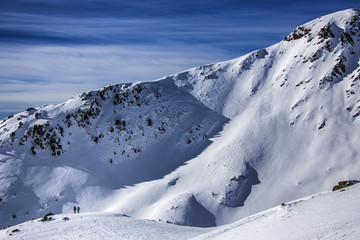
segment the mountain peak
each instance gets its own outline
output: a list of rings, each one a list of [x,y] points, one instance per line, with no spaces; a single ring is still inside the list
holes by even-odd
[[[360,23],[360,10],[356,9],[349,9],[347,10],[341,11],[324,16],[302,25],[298,27],[291,33],[286,37],[285,36],[285,41],[290,41],[299,39],[304,38],[309,42],[314,40],[318,43],[326,41],[326,39],[337,38],[343,43],[349,42],[354,45],[355,43],[352,37],[359,37]]]

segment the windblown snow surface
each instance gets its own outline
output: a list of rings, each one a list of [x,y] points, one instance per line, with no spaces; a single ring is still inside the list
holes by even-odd
[[[272,46],[229,61],[194,68],[156,81],[115,85],[79,95],[61,104],[28,109],[0,122],[0,227],[17,224],[48,213],[69,214],[74,205],[80,206],[83,212],[96,212],[127,215],[137,219],[148,219],[195,227],[211,227],[229,223],[292,200],[329,190],[340,180],[359,179],[360,165],[359,150],[360,132],[360,10],[350,9],[325,16],[298,27],[281,42]]]

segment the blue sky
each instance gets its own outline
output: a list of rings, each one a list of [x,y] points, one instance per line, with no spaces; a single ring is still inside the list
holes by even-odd
[[[152,80],[196,66],[235,58],[257,49],[267,47],[280,41],[297,26],[326,14],[350,8],[360,8],[359,0],[315,1],[304,0],[290,1],[259,1],[211,0],[207,1],[193,0],[174,1],[164,0],[84,0],[80,1],[66,0],[0,0],[0,117],[32,107],[48,104],[59,103],[80,93],[115,83]]]

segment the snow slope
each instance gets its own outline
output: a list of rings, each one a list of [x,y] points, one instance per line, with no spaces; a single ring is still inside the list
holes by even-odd
[[[230,123],[226,125],[219,139],[192,162],[204,161],[221,164],[223,168],[234,170],[234,176],[240,175],[244,170],[244,164],[255,168],[260,184],[253,185],[251,193],[241,208],[221,208],[212,209],[217,215],[217,224],[229,222],[230,216],[234,216],[233,220],[268,208],[280,203],[330,189],[340,179],[359,179],[360,160],[358,144],[360,137],[360,100],[359,91],[360,70],[359,63],[360,51],[359,10],[347,10],[325,16],[298,27],[280,43],[265,49],[254,52],[234,60],[193,69],[170,77],[177,85],[190,93],[209,107],[232,119]],[[207,187],[208,191],[202,191],[202,200],[209,209],[224,198],[230,200],[238,194],[224,193],[214,187]],[[212,201],[208,200],[211,191],[220,197]]]
[[[178,224],[189,224],[185,221],[187,209],[192,198],[209,211],[208,219],[216,219],[216,224],[224,224],[269,208],[284,202],[331,189],[334,184],[343,179],[358,179],[360,167],[358,143],[360,139],[360,121],[358,116],[360,109],[359,84],[360,74],[359,59],[360,53],[359,10],[347,10],[320,18],[299,27],[281,42],[266,49],[260,50],[234,60],[197,68],[165,78],[161,81],[173,81],[181,88],[187,91],[210,108],[231,119],[217,139],[198,156],[166,177],[170,182],[177,178],[176,184],[170,188],[164,180],[142,183],[132,188],[120,190],[115,198],[118,203],[111,207],[110,211],[123,211],[135,217],[164,218]],[[141,205],[146,207],[140,209],[131,205],[132,199],[146,199]],[[157,197],[153,199],[146,198],[150,192],[156,192]]]
[[[254,215],[228,225],[220,227],[212,232],[201,235],[191,239],[194,240],[217,239],[221,240],[234,239],[255,239],[260,240],[265,239],[269,240],[274,239],[289,239],[293,240],[300,239],[360,239],[360,228],[359,230],[360,218],[359,214],[360,208],[359,200],[360,194],[360,185],[358,184],[350,188],[334,192],[326,192],[283,204],[279,206]]]
[[[51,216],[52,220],[43,222],[38,218],[0,231],[0,239],[37,239],[41,240],[50,239],[145,239],[191,239],[195,240],[216,239],[224,240],[229,239],[292,239],[356,239],[360,239],[360,231],[358,227],[360,223],[360,205],[358,200],[360,196],[360,183],[353,186],[333,192],[325,192],[282,204],[276,207],[245,218],[228,225],[221,226],[216,228],[196,228],[179,226],[162,222],[135,219],[118,214],[94,213],[64,214]]]
[[[98,213],[82,213],[78,214],[70,214],[54,215],[50,221],[42,222],[38,219],[33,220],[5,229],[0,231],[0,239],[36,239],[40,240],[51,239],[84,239],[88,240],[109,239],[137,239],[151,240],[166,239],[172,240],[187,239],[196,236],[205,232],[206,230],[198,228],[184,227],[171,224],[157,222],[149,220],[140,220],[127,217],[122,215]]]
[[[233,60],[195,68],[152,82],[116,85],[82,94],[61,104],[30,109],[0,122],[0,226],[13,225],[48,213],[69,213],[74,205],[80,205],[84,212],[104,212],[124,214],[137,218],[151,219],[183,225],[207,227],[229,223],[288,201],[331,189],[341,179],[359,179],[360,165],[358,144],[360,140],[360,10],[350,9],[322,17],[298,27],[280,43]]]
[[[74,205],[80,205],[83,211],[100,211],[116,202],[107,202],[107,199],[120,189],[139,183],[161,178],[197,155],[210,143],[209,139],[216,134],[228,120],[221,115],[207,108],[193,97],[170,82],[156,82],[113,86],[81,95],[62,104],[28,110],[4,121],[0,126],[2,134],[0,156],[2,177],[0,178],[1,226],[12,225],[33,217],[39,217],[50,210],[56,213],[69,212]]]

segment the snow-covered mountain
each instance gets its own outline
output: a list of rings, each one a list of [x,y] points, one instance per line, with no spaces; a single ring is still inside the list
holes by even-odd
[[[298,27],[281,42],[272,46],[229,61],[198,67],[152,82],[115,85],[80,95],[62,104],[33,108],[3,120],[0,125],[0,226],[13,225],[44,214],[50,211],[56,213],[69,213],[74,205],[79,205],[84,212],[111,212],[183,225],[206,227],[229,223],[279,204],[330,189],[339,181],[345,179],[359,179],[360,165],[359,147],[360,131],[360,10],[350,9],[325,16]]]

